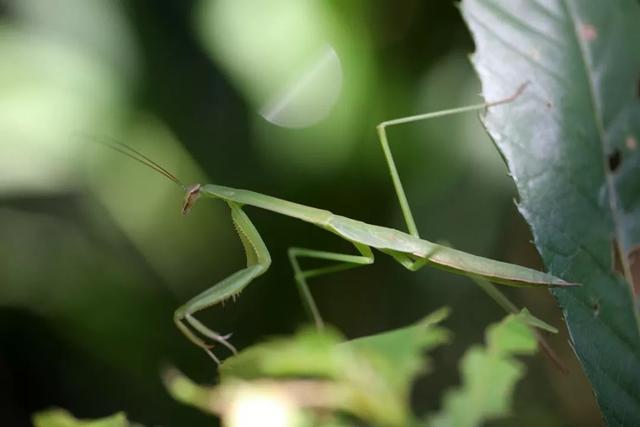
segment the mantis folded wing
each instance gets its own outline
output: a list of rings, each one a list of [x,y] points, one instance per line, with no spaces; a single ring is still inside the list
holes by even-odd
[[[294,277],[307,310],[318,328],[323,328],[323,322],[308,286],[306,279],[374,263],[374,249],[393,258],[407,269],[414,271],[429,265],[481,280],[505,285],[534,287],[567,286],[575,285],[547,273],[474,255],[428,241],[420,238],[389,147],[385,130],[388,126],[492,107],[514,101],[524,89],[524,84],[511,96],[499,101],[403,118],[384,122],[377,126],[379,137],[409,233],[394,229],[365,223],[321,209],[303,205],[250,191],[211,184],[186,186],[167,170],[135,150],[121,144],[106,144],[148,166],[180,185],[186,192],[182,214],[187,214],[200,196],[222,200],[229,206],[234,225],[244,247],[247,261],[247,266],[224,279],[195,297],[176,310],[174,317],[175,323],[190,341],[202,348],[219,364],[219,359],[212,353],[205,339],[220,343],[235,352],[227,337],[214,332],[194,317],[195,313],[238,295],[250,282],[268,270],[271,260],[268,250],[256,228],[243,210],[243,206],[252,206],[307,222],[328,231],[353,244],[357,254],[344,254],[301,248],[289,248],[289,258],[295,273]],[[326,267],[304,270],[300,266],[300,258],[313,258],[330,262]]]

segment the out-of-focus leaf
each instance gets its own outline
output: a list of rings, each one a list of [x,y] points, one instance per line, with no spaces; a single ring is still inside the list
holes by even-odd
[[[221,385],[213,388],[200,387],[176,372],[166,377],[167,387],[176,399],[227,418],[233,408],[249,396],[256,395],[278,397],[274,404],[297,407],[329,408],[350,413],[377,425],[390,426],[407,425],[411,417],[409,406],[409,388],[416,374],[425,370],[422,352],[448,341],[448,332],[436,324],[446,317],[448,311],[444,309],[436,312],[419,323],[402,329],[343,343],[340,335],[332,331],[303,330],[292,338],[282,338],[254,346],[227,360],[220,368]]]
[[[521,313],[517,315],[511,315],[501,322],[491,326],[487,330],[486,339],[487,343],[486,347],[473,347],[466,352],[461,364],[462,384],[460,388],[450,391],[445,395],[442,411],[428,420],[428,426],[456,426],[460,427],[481,425],[484,421],[507,415],[510,407],[515,384],[524,374],[524,366],[512,357],[521,354],[533,354],[537,348],[536,339],[533,332],[527,324],[525,314]]]
[[[81,420],[77,419],[68,412],[62,409],[53,409],[36,414],[33,418],[34,427],[142,427],[138,424],[134,424],[129,422],[124,414],[118,413],[111,416],[95,420]]]
[[[310,328],[299,331],[294,337],[275,338],[267,342],[253,346],[226,360],[220,367],[221,380],[240,379],[248,380],[268,376],[294,376],[301,373],[316,377],[327,377],[334,378],[339,376],[345,357],[337,346],[343,341],[342,336],[335,331],[330,329],[320,332]],[[340,357],[331,357],[337,353]]]
[[[514,103],[490,108],[485,119],[485,125],[505,158],[520,194],[520,211],[532,227],[536,245],[550,273],[584,285],[580,288],[553,291],[562,307],[573,345],[593,386],[606,421],[611,425],[640,425],[640,337],[633,293],[634,269],[636,288],[640,285],[635,261],[640,243],[640,97],[639,89],[640,69],[640,4],[631,0],[602,1],[544,0],[517,2],[502,0],[463,0],[462,11],[478,46],[473,61],[482,81],[485,99],[495,100],[511,93],[526,80],[530,84]]]
[[[388,371],[387,379],[388,384],[393,386],[402,398],[408,398],[409,389],[413,378],[418,374],[430,370],[429,360],[424,357],[422,352],[428,351],[442,344],[448,340],[449,334],[444,328],[434,327],[449,315],[449,309],[443,308],[426,317],[418,324],[384,333],[352,340],[341,345],[359,352],[364,352],[369,354],[371,358],[380,358],[378,365]],[[425,333],[425,328],[429,328],[429,333]]]

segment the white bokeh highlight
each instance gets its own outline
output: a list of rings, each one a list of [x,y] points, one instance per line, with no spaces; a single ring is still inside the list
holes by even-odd
[[[302,128],[314,125],[327,117],[338,100],[342,86],[343,76],[341,62],[334,48],[327,44],[323,50],[314,56],[314,60],[278,93],[267,101],[260,111],[261,116],[271,123],[285,128]]]

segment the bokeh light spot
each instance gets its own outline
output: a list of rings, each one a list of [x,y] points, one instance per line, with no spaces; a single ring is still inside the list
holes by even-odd
[[[320,121],[329,115],[339,96],[342,85],[342,69],[339,57],[333,47],[327,45],[323,51],[314,56],[314,60],[290,83],[265,104],[259,113],[268,121],[279,126],[293,128],[300,128],[310,126]]]

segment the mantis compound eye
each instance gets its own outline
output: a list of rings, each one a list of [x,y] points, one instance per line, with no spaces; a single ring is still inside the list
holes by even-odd
[[[199,198],[200,194],[201,184],[193,184],[188,188],[185,196],[184,203],[182,209],[182,214],[186,216],[190,211],[198,198]]]

